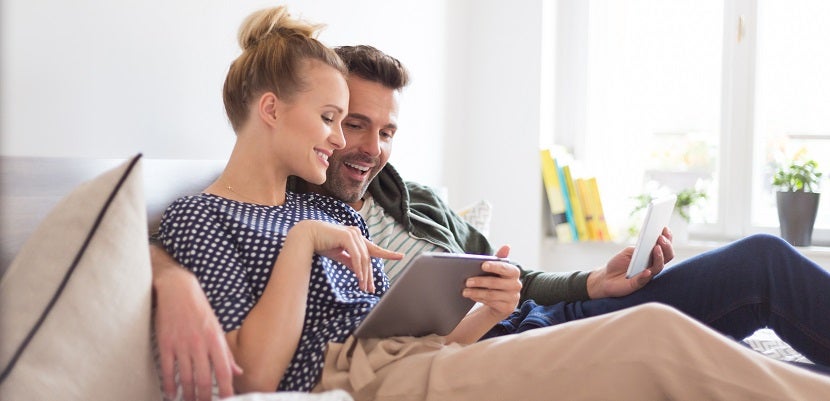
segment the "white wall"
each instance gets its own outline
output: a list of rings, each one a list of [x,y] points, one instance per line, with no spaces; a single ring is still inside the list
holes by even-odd
[[[234,137],[225,117],[220,90],[230,61],[239,54],[235,34],[242,19],[256,9],[280,3],[271,1],[193,0],[164,1],[160,0],[3,0],[0,7],[0,155],[121,158],[140,151],[148,157],[211,159],[228,157]],[[542,0],[523,1],[507,6],[495,0],[413,1],[355,0],[285,1],[292,13],[329,26],[319,38],[329,45],[369,43],[400,59],[411,70],[413,81],[404,94],[395,151],[391,160],[406,178],[448,188],[452,205],[459,207],[478,199],[489,199],[495,206],[492,234],[495,243],[512,243],[516,259],[535,265],[539,254],[539,186],[537,156],[539,121],[539,55]]]
[[[139,151],[152,158],[227,158],[234,140],[222,106],[221,89],[229,63],[239,54],[235,33],[244,17],[256,9],[281,3],[273,1],[185,0],[172,1],[154,0],[115,1],[101,0],[2,0],[1,122],[2,154],[92,157],[125,157]],[[380,0],[348,1],[286,1],[292,14],[329,25],[319,38],[329,45],[369,43],[399,58],[411,69],[414,84],[406,91],[400,124],[399,146],[408,150],[394,155],[392,161],[413,174],[411,178],[439,183],[442,127],[444,105],[442,96],[444,82],[443,57],[446,6],[439,0],[393,3]]]
[[[540,117],[540,77],[542,17],[542,0],[513,2],[507,10],[504,2],[493,0],[457,0],[450,3],[449,21],[464,21],[450,33],[450,54],[448,58],[448,128],[444,158],[447,167],[445,174],[452,204],[457,207],[481,199],[487,199],[495,206],[490,237],[494,245],[509,244],[514,248],[511,257],[529,266],[538,264],[540,256],[541,181],[538,153]]]

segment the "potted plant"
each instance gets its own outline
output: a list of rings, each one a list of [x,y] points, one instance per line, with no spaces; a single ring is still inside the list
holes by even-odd
[[[776,169],[773,178],[773,187],[777,189],[776,196],[777,206],[781,235],[786,241],[795,246],[807,246],[811,245],[813,227],[816,218],[819,201],[818,185],[822,174],[819,170],[816,160],[796,161],[780,166]]]
[[[702,200],[706,199],[707,195],[704,191],[693,188],[687,188],[677,193],[677,199],[675,205],[675,212],[688,224],[690,220],[689,207]]]

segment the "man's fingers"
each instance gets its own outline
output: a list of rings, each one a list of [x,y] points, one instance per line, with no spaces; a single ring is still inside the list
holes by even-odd
[[[500,298],[504,298],[505,292],[500,290],[485,288],[468,288],[463,289],[463,296],[472,300],[478,302],[485,304],[495,301]]]
[[[509,313],[514,310],[517,305],[519,298],[518,293],[494,289],[480,288],[465,288],[463,291],[463,296],[474,301],[485,305],[502,313]]]
[[[662,230],[662,235],[666,237],[669,241],[672,241],[673,239],[673,234],[669,227],[664,227],[663,232]]]
[[[482,264],[482,269],[484,272],[496,274],[504,278],[514,278],[518,279],[520,274],[519,268],[509,263],[497,261],[491,262],[486,262]]]
[[[182,388],[185,401],[196,401],[195,394],[192,365],[189,357],[182,357],[185,355],[178,355],[177,358],[179,374],[179,381]]]
[[[662,246],[656,245],[653,250],[652,255],[652,262],[651,266],[654,267],[658,267],[662,268],[665,262],[664,255],[662,250]]]
[[[175,371],[175,364],[173,355],[171,351],[168,347],[163,347],[159,344],[160,356],[160,361],[163,385],[163,389],[166,398],[171,400],[175,398],[176,394]]]
[[[672,243],[672,237],[670,231],[666,228],[663,235],[662,242],[662,246],[664,257],[665,262],[671,261],[674,257],[674,249]]]
[[[219,398],[224,398],[233,396],[233,376],[237,376],[242,374],[242,369],[233,358],[233,354],[227,345],[224,338],[220,338],[216,345],[219,349],[218,353],[211,355],[213,362],[214,375],[216,375],[216,383],[219,388]]]
[[[210,401],[212,397],[212,375],[211,368],[207,353],[203,351],[201,352],[194,350],[193,354],[196,358],[193,362],[194,366],[194,386],[196,390],[196,396],[199,401]]]
[[[219,397],[224,398],[233,396],[233,372],[234,368],[241,370],[236,364],[228,350],[219,343],[214,346],[220,348],[216,351],[211,353],[211,362],[212,362],[219,392]]]
[[[636,290],[643,287],[649,283],[653,276],[661,271],[665,263],[664,257],[662,249],[659,245],[656,245],[652,251],[649,267],[633,278],[636,283],[636,288],[632,288]]]
[[[496,257],[501,258],[507,258],[509,255],[510,250],[510,246],[508,245],[502,245],[498,250],[495,255]]]
[[[471,277],[466,280],[465,285],[469,288],[475,288],[496,290],[510,294],[517,293],[521,290],[522,285],[519,276],[518,268],[512,265],[502,262],[486,262],[482,264],[482,270],[486,272],[496,274],[496,276],[488,276],[484,275]]]
[[[648,284],[651,279],[652,279],[653,275],[652,271],[650,269],[646,269],[633,278],[637,286],[632,290],[637,290],[643,287]]]

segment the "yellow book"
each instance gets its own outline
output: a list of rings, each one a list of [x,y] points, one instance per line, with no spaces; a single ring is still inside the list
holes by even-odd
[[[546,195],[552,216],[553,224],[553,231],[560,242],[573,242],[574,239],[572,235],[569,223],[566,217],[564,199],[562,195],[562,189],[555,164],[549,150],[545,149],[540,151],[542,171],[542,176]]]
[[[610,241],[611,237],[605,218],[600,195],[596,178],[592,177],[587,179],[588,189],[590,193],[590,199],[592,204],[593,214],[593,219],[595,223],[598,237],[598,240],[603,241]]]
[[[583,211],[588,237],[591,240],[597,241],[601,239],[601,235],[597,226],[597,224],[594,218],[594,213],[593,202],[591,202],[591,192],[588,186],[587,180],[583,178],[577,178],[575,181],[575,186],[579,195],[578,199]]]
[[[569,166],[565,164],[562,168],[562,170],[565,182],[565,187],[568,193],[572,212],[573,220],[576,230],[579,241],[589,240],[590,238],[587,228],[586,220],[584,212],[580,199],[579,193],[575,185]]]

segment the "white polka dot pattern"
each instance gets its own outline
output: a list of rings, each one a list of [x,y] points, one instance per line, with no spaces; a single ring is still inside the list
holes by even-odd
[[[284,205],[273,207],[239,202],[209,194],[180,198],[165,211],[160,228],[162,243],[171,255],[196,275],[225,332],[238,329],[251,309],[261,297],[289,229],[301,220],[312,219],[359,227],[364,236],[370,237],[362,219],[352,208],[338,200],[321,195],[288,193]],[[372,259],[376,293],[368,294],[359,290],[355,273],[336,261],[314,254],[304,324],[299,345],[280,385],[279,390],[310,391],[316,383],[322,370],[326,345],[329,341],[344,342],[389,287],[381,259]]]

